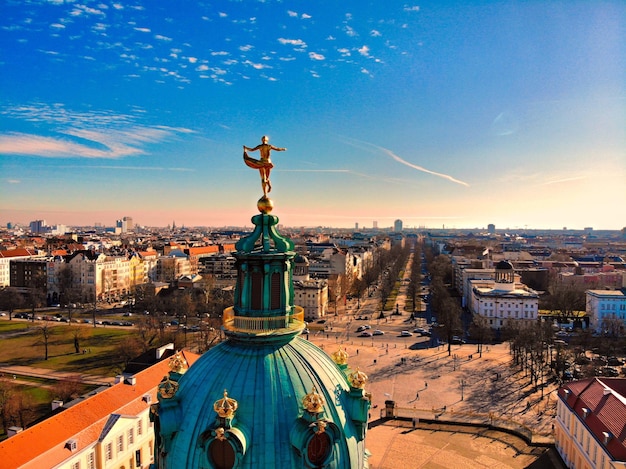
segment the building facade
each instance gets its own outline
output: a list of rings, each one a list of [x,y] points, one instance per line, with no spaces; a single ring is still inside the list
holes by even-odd
[[[567,468],[584,469],[614,469],[626,467],[626,379],[610,378],[591,378],[566,384],[558,390],[557,413],[555,421],[555,446]]]

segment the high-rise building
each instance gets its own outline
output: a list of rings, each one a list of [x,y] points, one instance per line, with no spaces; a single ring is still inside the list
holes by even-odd
[[[43,233],[47,231],[47,224],[45,220],[34,220],[36,221],[31,221],[29,224],[29,228],[32,234],[39,234]]]
[[[373,229],[376,230],[378,229],[378,221],[373,221]]]
[[[496,231],[495,224],[488,224],[487,230],[489,234],[495,234]]]
[[[403,228],[403,224],[402,220],[398,219],[394,221],[394,232],[402,232]]]

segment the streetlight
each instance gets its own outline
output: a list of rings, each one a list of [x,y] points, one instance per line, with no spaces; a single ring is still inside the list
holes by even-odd
[[[462,378],[460,381],[461,395],[461,401],[465,400],[464,399],[464,387],[466,383],[465,382]]]

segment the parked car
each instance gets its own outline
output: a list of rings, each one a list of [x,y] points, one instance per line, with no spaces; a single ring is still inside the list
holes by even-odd
[[[451,340],[451,344],[455,344],[458,345],[465,344],[466,342],[464,339],[458,336],[453,336]]]
[[[357,336],[362,337],[372,337],[372,333],[367,331],[364,331],[362,332]]]
[[[400,334],[401,337],[409,337],[413,335],[412,333],[406,330],[402,330]]]
[[[373,335],[384,335],[384,332],[380,330],[377,329],[373,331]]]

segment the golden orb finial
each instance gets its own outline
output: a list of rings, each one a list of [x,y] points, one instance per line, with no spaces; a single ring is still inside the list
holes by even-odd
[[[257,203],[257,207],[260,213],[267,214],[271,213],[274,207],[273,202],[271,199],[264,195],[264,196],[259,199]]]

